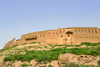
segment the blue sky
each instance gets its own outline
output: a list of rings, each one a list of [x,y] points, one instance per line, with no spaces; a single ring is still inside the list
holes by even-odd
[[[57,29],[59,27],[63,28],[64,27],[99,27],[100,29],[100,0],[0,0],[0,49],[9,41],[14,38],[19,39],[22,34],[24,34],[32,32],[46,30],[53,29]]]

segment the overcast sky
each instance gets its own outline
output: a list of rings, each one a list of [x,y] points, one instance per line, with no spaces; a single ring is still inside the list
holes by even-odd
[[[100,29],[100,0],[0,0],[0,48],[1,50],[6,43],[14,38],[18,39],[22,36],[21,35],[32,32],[39,31],[47,30],[52,29],[57,29],[59,27],[63,28],[64,27],[99,27]]]

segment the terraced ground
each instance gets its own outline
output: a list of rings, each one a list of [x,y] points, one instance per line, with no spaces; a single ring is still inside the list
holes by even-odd
[[[100,67],[100,43],[92,43],[84,42],[78,45],[69,45],[63,44],[65,45],[51,44],[46,44],[38,42],[30,42],[32,43],[27,43],[16,45],[13,46],[5,49],[0,50],[0,67],[67,67],[67,63],[69,66],[70,67]]]

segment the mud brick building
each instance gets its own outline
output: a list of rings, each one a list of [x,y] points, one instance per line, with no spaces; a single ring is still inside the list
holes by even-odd
[[[7,43],[4,47],[5,49],[8,45],[8,47],[12,45],[24,43],[37,42],[41,42],[51,44],[64,44],[73,45],[80,44],[82,42],[92,42],[93,43],[100,42],[100,29],[96,27],[71,27],[69,28],[59,28],[55,30],[48,30],[44,31],[34,32],[22,35],[20,39],[15,41],[15,38]]]

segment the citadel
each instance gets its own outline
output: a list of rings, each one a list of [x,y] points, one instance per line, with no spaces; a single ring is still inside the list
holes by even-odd
[[[22,35],[20,39],[19,40],[15,40],[15,38],[8,42],[4,47],[5,48],[9,47],[16,44],[28,43],[33,42],[38,42],[50,44],[62,44],[73,45],[80,44],[82,42],[90,42],[95,43],[100,42],[100,29],[96,27],[70,27],[68,28],[60,28],[53,30],[48,30],[44,31],[34,32]]]

